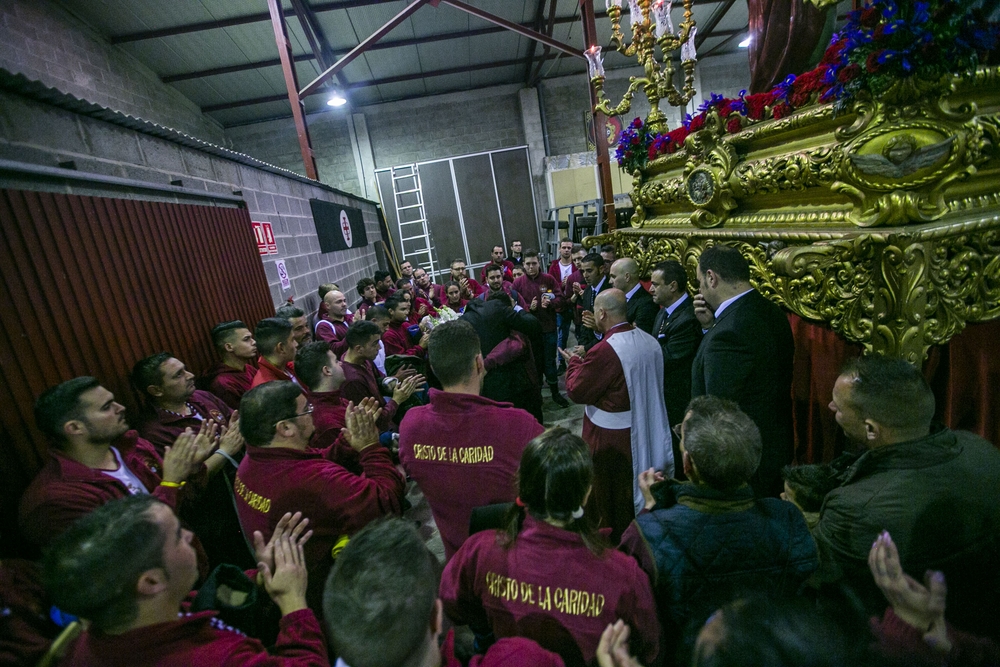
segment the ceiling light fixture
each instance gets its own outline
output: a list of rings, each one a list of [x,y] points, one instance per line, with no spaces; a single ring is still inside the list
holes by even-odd
[[[328,105],[334,107],[339,107],[343,106],[347,104],[347,100],[341,91],[335,89],[332,93],[330,97],[327,102]]]
[[[752,41],[752,36],[747,36],[747,37],[740,42],[739,42],[738,46],[741,48],[748,48],[750,45]]]

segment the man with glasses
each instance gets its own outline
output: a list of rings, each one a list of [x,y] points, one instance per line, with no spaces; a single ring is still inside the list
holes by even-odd
[[[401,515],[405,481],[393,464],[389,451],[379,445],[375,416],[350,403],[345,416],[345,440],[357,452],[363,475],[354,474],[331,459],[333,449],[310,449],[310,439],[315,430],[312,417],[313,408],[297,384],[289,382],[271,382],[254,388],[243,397],[240,406],[240,429],[247,443],[247,453],[238,470],[235,484],[236,504],[244,534],[251,535],[257,530],[269,535],[286,512],[301,512],[309,518],[314,535],[305,548],[310,583],[307,595],[310,607],[318,612],[321,607],[322,589],[337,551],[358,531],[370,522],[386,515]]]
[[[461,259],[454,259],[450,265],[451,273],[450,280],[458,283],[461,289],[461,298],[468,300],[473,299],[484,291],[483,285],[467,275],[465,261]]]

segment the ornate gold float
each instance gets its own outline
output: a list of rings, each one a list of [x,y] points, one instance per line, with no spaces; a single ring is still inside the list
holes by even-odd
[[[645,273],[656,262],[670,257],[683,263],[692,279],[702,249],[720,242],[737,247],[749,259],[755,287],[783,307],[809,320],[824,323],[846,339],[862,344],[866,350],[922,362],[930,346],[945,343],[968,324],[1000,317],[1000,67],[933,81],[903,78],[877,99],[853,101],[835,113],[834,104],[810,104],[783,118],[759,122],[732,134],[714,109],[708,112],[703,127],[684,138],[683,150],[651,160],[633,175],[632,200],[636,210],[630,227],[584,240],[586,246],[613,241],[621,254],[635,257]]]

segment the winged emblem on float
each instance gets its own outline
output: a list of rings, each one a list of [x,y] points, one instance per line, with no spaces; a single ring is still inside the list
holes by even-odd
[[[917,148],[916,141],[911,135],[892,138],[885,146],[881,152],[863,155],[851,154],[850,159],[855,168],[865,175],[899,179],[912,174],[923,168],[934,164],[949,153],[955,137],[950,137],[940,142]]]

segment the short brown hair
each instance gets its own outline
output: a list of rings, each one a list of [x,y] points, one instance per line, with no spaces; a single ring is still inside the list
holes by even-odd
[[[758,468],[762,452],[762,441],[758,427],[734,402],[709,395],[695,397],[688,405],[684,425],[684,448],[696,465],[698,474],[705,483],[718,491],[733,491],[749,481]]]
[[[440,382],[445,386],[451,386],[466,380],[472,373],[475,357],[481,353],[480,339],[473,326],[465,320],[454,320],[440,324],[430,331],[428,346],[428,355],[430,366]]]

